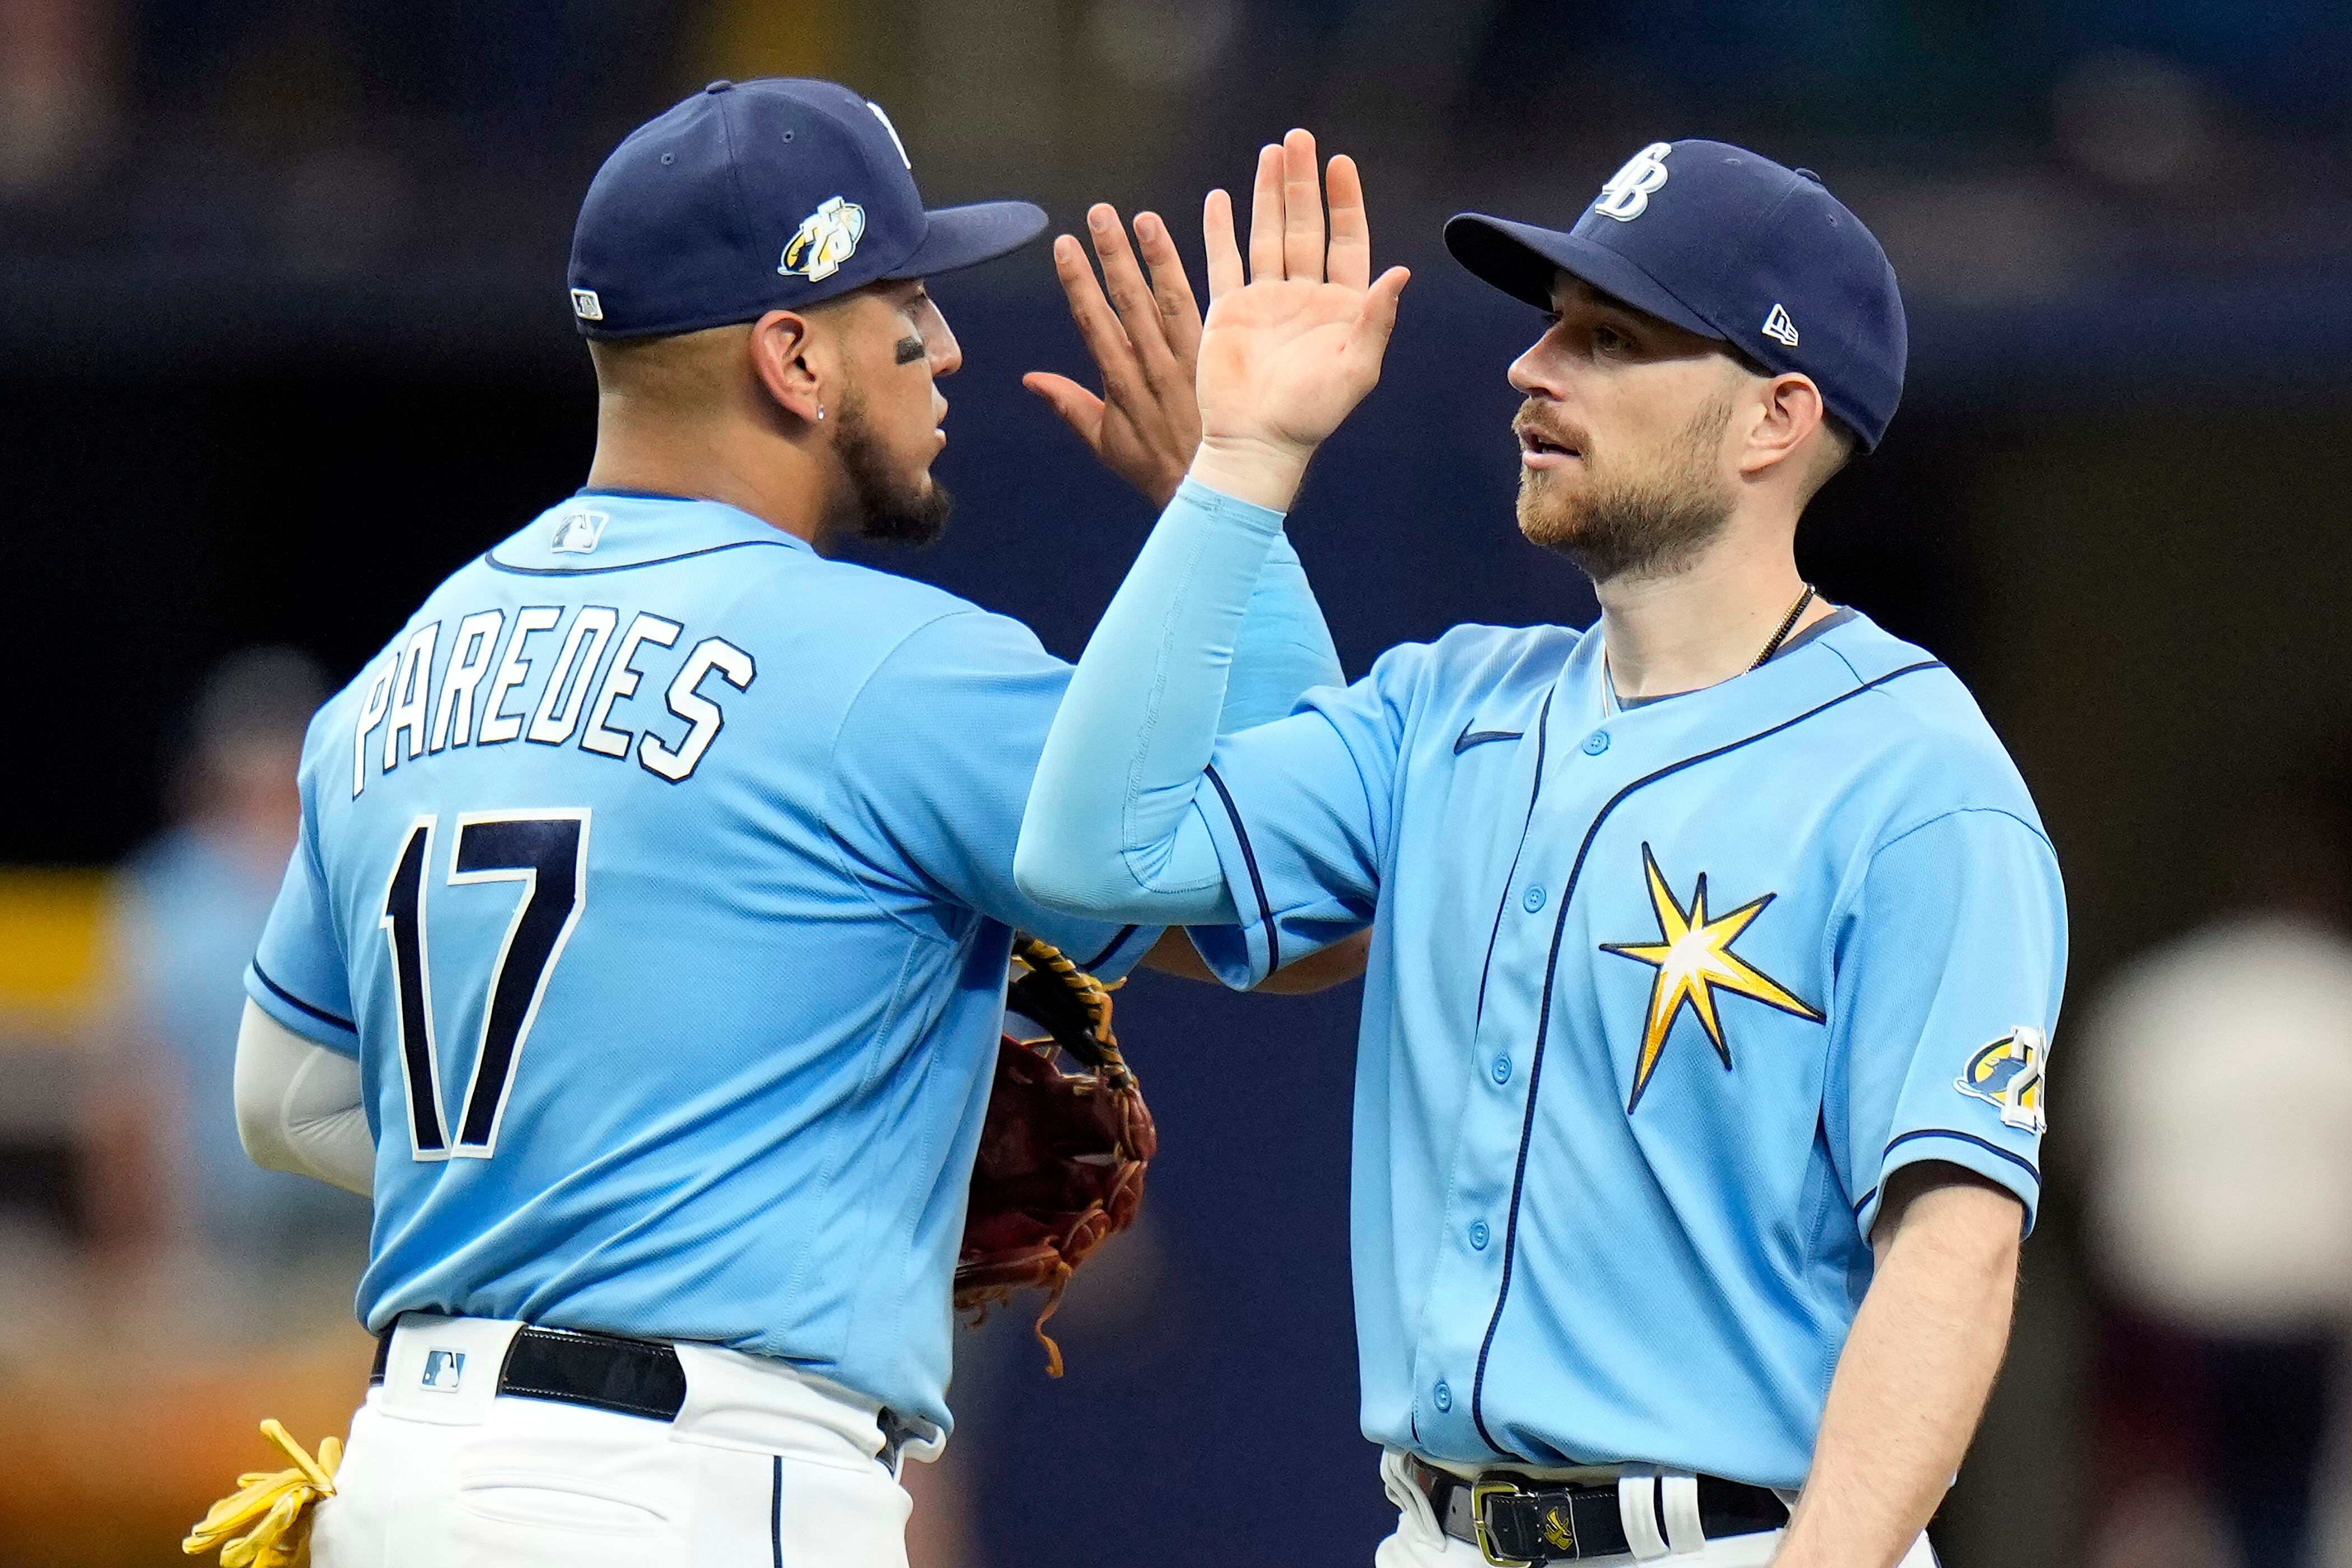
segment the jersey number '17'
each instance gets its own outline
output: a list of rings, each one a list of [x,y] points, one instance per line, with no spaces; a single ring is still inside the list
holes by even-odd
[[[525,885],[489,975],[482,1022],[454,1145],[446,1118],[436,1041],[425,914],[428,877],[438,818],[431,814],[415,817],[390,877],[381,919],[393,963],[401,1060],[415,1160],[491,1157],[515,1070],[554,968],[584,906],[590,812],[586,807],[551,810],[473,812],[457,816],[448,884],[514,881]]]

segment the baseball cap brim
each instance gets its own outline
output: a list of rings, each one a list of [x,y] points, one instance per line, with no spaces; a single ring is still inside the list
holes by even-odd
[[[1449,219],[1443,233],[1449,253],[1475,276],[1541,310],[1550,312],[1555,275],[1562,269],[1626,305],[1710,339],[1725,340],[1727,335],[1684,303],[1635,263],[1605,247],[1567,232],[1550,230],[1478,214],[1465,213]]]
[[[997,258],[1035,239],[1047,226],[1047,216],[1040,207],[1026,202],[1001,200],[928,211],[928,231],[911,254],[887,276],[896,280],[940,274]]]

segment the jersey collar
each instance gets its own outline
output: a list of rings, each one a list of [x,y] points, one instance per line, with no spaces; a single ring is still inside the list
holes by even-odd
[[[493,569],[532,575],[583,575],[650,565],[732,549],[783,548],[814,555],[810,543],[722,501],[629,489],[593,489],[581,490],[491,549],[484,559]]]

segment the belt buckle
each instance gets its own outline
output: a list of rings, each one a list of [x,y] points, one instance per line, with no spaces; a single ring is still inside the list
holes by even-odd
[[[1495,1544],[1489,1521],[1490,1503],[1497,1498],[1524,1499],[1541,1503],[1539,1492],[1511,1479],[1480,1479],[1472,1485],[1473,1522],[1481,1555],[1491,1568],[1538,1568],[1538,1563],[1574,1559],[1578,1554],[1571,1514],[1564,1492],[1558,1494],[1560,1500],[1541,1509],[1536,1526],[1544,1545],[1551,1550],[1534,1559],[1502,1556]]]

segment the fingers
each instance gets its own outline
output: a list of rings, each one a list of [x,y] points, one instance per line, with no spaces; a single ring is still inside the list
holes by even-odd
[[[1146,380],[1136,352],[1107,300],[1082,247],[1073,237],[1061,236],[1054,243],[1054,261],[1074,320],[1087,347],[1100,371],[1107,396],[1126,400],[1139,398]]]
[[[1202,313],[1171,233],[1155,213],[1139,213],[1134,225],[1142,257],[1150,268],[1150,286],[1159,309],[1163,335],[1171,353],[1181,367],[1195,364],[1202,329]]]
[[[1160,302],[1147,281],[1117,211],[1107,204],[1098,204],[1088,210],[1088,228],[1096,254],[1099,259],[1109,301],[1145,376],[1157,384],[1175,374],[1175,362],[1162,324]]]
[[[1330,228],[1327,268],[1329,281],[1357,289],[1368,288],[1370,278],[1370,244],[1360,176],[1353,160],[1343,153],[1330,159],[1328,176]]]
[[[1280,145],[1269,144],[1262,148],[1254,187],[1249,247],[1251,279],[1255,281],[1280,280],[1285,277],[1284,188],[1285,152]]]
[[[1406,268],[1393,267],[1384,273],[1369,289],[1343,354],[1376,382],[1380,365],[1395,325],[1401,296],[1411,277]]]
[[[1032,372],[1024,376],[1021,384],[1045,402],[1090,447],[1099,451],[1105,405],[1101,400],[1072,380],[1052,373]]]
[[[1287,132],[1281,146],[1283,215],[1282,240],[1285,274],[1289,279],[1320,282],[1325,277],[1325,219],[1314,136],[1301,128]]]
[[[1223,189],[1213,189],[1204,201],[1202,227],[1211,299],[1213,302],[1244,287],[1245,279],[1244,267],[1235,237],[1232,198]]]

